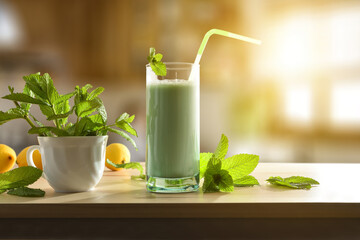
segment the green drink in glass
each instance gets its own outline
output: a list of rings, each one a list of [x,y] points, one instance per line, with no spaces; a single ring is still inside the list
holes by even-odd
[[[176,193],[181,192],[192,192],[198,190],[199,186],[200,129],[199,124],[199,64],[183,63],[166,63],[167,74],[162,80],[154,73],[149,65],[146,66],[146,105],[147,111],[146,144],[146,162],[147,190],[151,192]]]

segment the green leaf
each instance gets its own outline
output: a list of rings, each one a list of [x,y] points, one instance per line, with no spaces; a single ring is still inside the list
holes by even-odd
[[[34,97],[34,95],[32,91],[25,85],[24,90],[23,88],[23,93],[31,97]],[[21,105],[22,109],[23,109],[27,112],[29,112],[31,105],[32,104],[26,103],[21,103]],[[13,92],[14,91],[10,92],[13,93]]]
[[[25,79],[26,85],[37,97],[39,97],[44,100],[48,99],[46,90],[44,91],[40,83],[41,82],[40,77],[40,73],[36,73],[38,74],[31,74],[27,76],[23,76],[24,81]]]
[[[221,160],[224,159],[227,153],[228,149],[228,139],[223,133],[220,140],[220,141],[218,145],[214,154],[215,154],[215,157],[221,159]]]
[[[7,194],[24,197],[43,197],[45,195],[45,191],[44,191],[40,189],[36,189],[25,187],[22,187],[18,188],[12,189],[7,192]]]
[[[157,53],[154,57],[154,60],[158,62],[160,62],[163,56],[161,53]]]
[[[42,75],[44,76],[40,76],[40,79],[44,86],[46,86],[42,89],[46,89],[47,97],[47,99],[51,102],[49,103],[54,103],[56,99],[57,99],[60,97],[56,89],[53,84],[53,82],[49,74],[47,73],[46,73]]]
[[[92,99],[94,100],[86,100],[78,103],[75,107],[75,112],[78,117],[84,117],[89,115],[98,109],[102,104],[96,99]]]
[[[30,134],[41,134],[39,135],[48,134],[46,133],[51,132],[58,136],[58,137],[63,136],[69,136],[69,133],[65,130],[60,129],[55,127],[33,127],[27,132]]]
[[[200,153],[200,179],[204,177],[204,173],[205,173],[209,160],[215,155],[212,153]]]
[[[234,189],[233,183],[233,179],[232,177],[227,170],[222,170],[224,169],[220,170],[220,179],[218,184],[220,192],[232,192]],[[217,184],[216,180],[215,182],[214,180],[215,184]]]
[[[313,185],[317,185],[321,184],[317,181],[311,178],[299,176],[294,176],[286,178],[283,178],[278,176],[276,177],[270,177],[269,179],[265,180],[274,185],[283,186],[295,189],[310,189]]]
[[[81,136],[92,135],[89,133],[95,131],[93,130],[96,126],[96,124],[91,121],[92,120],[87,117],[83,117],[85,118],[81,118],[81,120],[73,126],[75,126],[75,129],[74,136]]]
[[[167,73],[166,66],[164,63],[160,62],[152,62],[154,63],[150,63],[150,66],[156,75],[161,76],[166,76]]]
[[[219,186],[219,181],[216,180],[222,176],[220,175],[221,169],[221,160],[216,158],[213,156],[208,162],[206,171],[205,171],[204,175],[203,192],[217,192],[220,190],[218,184]]]
[[[238,154],[223,160],[223,169],[228,170],[230,174],[235,180],[243,177],[249,174],[255,169],[258,164],[259,160],[259,156],[258,155],[246,154]]]
[[[99,87],[97,88],[90,93],[87,99],[88,100],[92,100],[94,99],[104,91],[104,88],[103,87]]]
[[[116,168],[132,169],[136,169],[139,170],[140,174],[140,175],[136,177],[140,178],[145,179],[144,170],[142,166],[139,162],[133,162],[121,164],[116,164],[112,162],[108,159],[107,158],[106,162]]]
[[[124,132],[121,131],[110,127],[107,127],[107,131],[108,129],[109,131],[117,134],[121,136],[131,143],[135,148],[137,151],[138,149],[135,142],[129,135]]]
[[[248,176],[245,176],[239,179],[234,180],[234,186],[237,187],[245,187],[257,185],[260,185],[257,179],[254,177],[250,175],[246,175]]]
[[[73,113],[73,109],[68,112],[63,114],[61,114],[53,115],[48,117],[47,120],[50,120],[48,121],[53,120],[65,118],[68,118],[70,114],[71,115]]]
[[[4,112],[0,111],[0,125],[1,125],[11,120],[16,119],[22,118],[24,117],[16,113],[14,113]]]
[[[50,117],[50,116],[54,115],[54,111],[53,111],[52,107],[45,105],[39,105],[41,111],[46,117]]]
[[[154,48],[150,48],[150,53],[147,59],[148,59],[150,66],[156,75],[161,76],[166,76],[167,72],[166,70],[166,66],[161,60],[163,56],[164,55],[160,54],[161,53],[155,54],[155,50]]]
[[[116,122],[116,126],[119,128],[124,130],[137,137],[138,137],[138,135],[136,131],[131,125],[131,124],[123,120],[122,121]]]
[[[50,105],[47,102],[34,98],[23,93],[14,93],[7,95],[1,98],[6,99],[20,102],[27,103],[43,105]]]
[[[42,174],[42,170],[30,166],[26,166],[24,167],[20,167],[10,171],[0,174],[0,189],[3,190],[11,189],[16,188],[27,186],[33,183],[38,180],[41,176]]]
[[[59,104],[60,103],[64,102],[68,100],[75,95],[75,91],[67,94],[63,95],[62,95],[56,99],[53,103],[55,105]]]

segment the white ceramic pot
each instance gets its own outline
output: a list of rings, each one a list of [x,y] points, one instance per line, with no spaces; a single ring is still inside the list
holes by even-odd
[[[103,174],[105,162],[106,147],[108,136],[80,136],[78,137],[38,137],[39,145],[31,146],[27,152],[27,161],[29,166],[35,167],[32,156],[34,150],[39,150],[42,157],[43,175],[51,186],[57,192],[79,192],[92,190],[99,182]]]

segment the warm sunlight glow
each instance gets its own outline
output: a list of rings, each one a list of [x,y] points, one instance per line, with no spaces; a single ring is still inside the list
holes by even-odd
[[[310,121],[311,119],[311,103],[312,105],[311,93],[309,87],[302,85],[304,86],[291,86],[286,88],[285,95],[284,103],[285,105],[285,114],[288,119],[294,122],[301,122],[306,123]]]
[[[332,94],[332,121],[336,124],[353,124],[360,125],[360,83],[355,81],[347,83],[342,82],[337,84],[334,84]]]

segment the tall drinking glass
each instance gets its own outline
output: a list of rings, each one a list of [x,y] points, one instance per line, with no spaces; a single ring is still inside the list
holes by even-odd
[[[146,162],[147,190],[151,192],[176,193],[181,192],[190,192],[198,190],[199,186],[199,157],[200,159],[199,138],[200,133],[199,124],[199,64],[195,65],[190,63],[175,63],[165,63],[167,70],[167,75],[164,77],[157,76],[152,70],[149,64],[146,67],[146,106],[147,110],[146,117],[147,121],[146,132]]]

